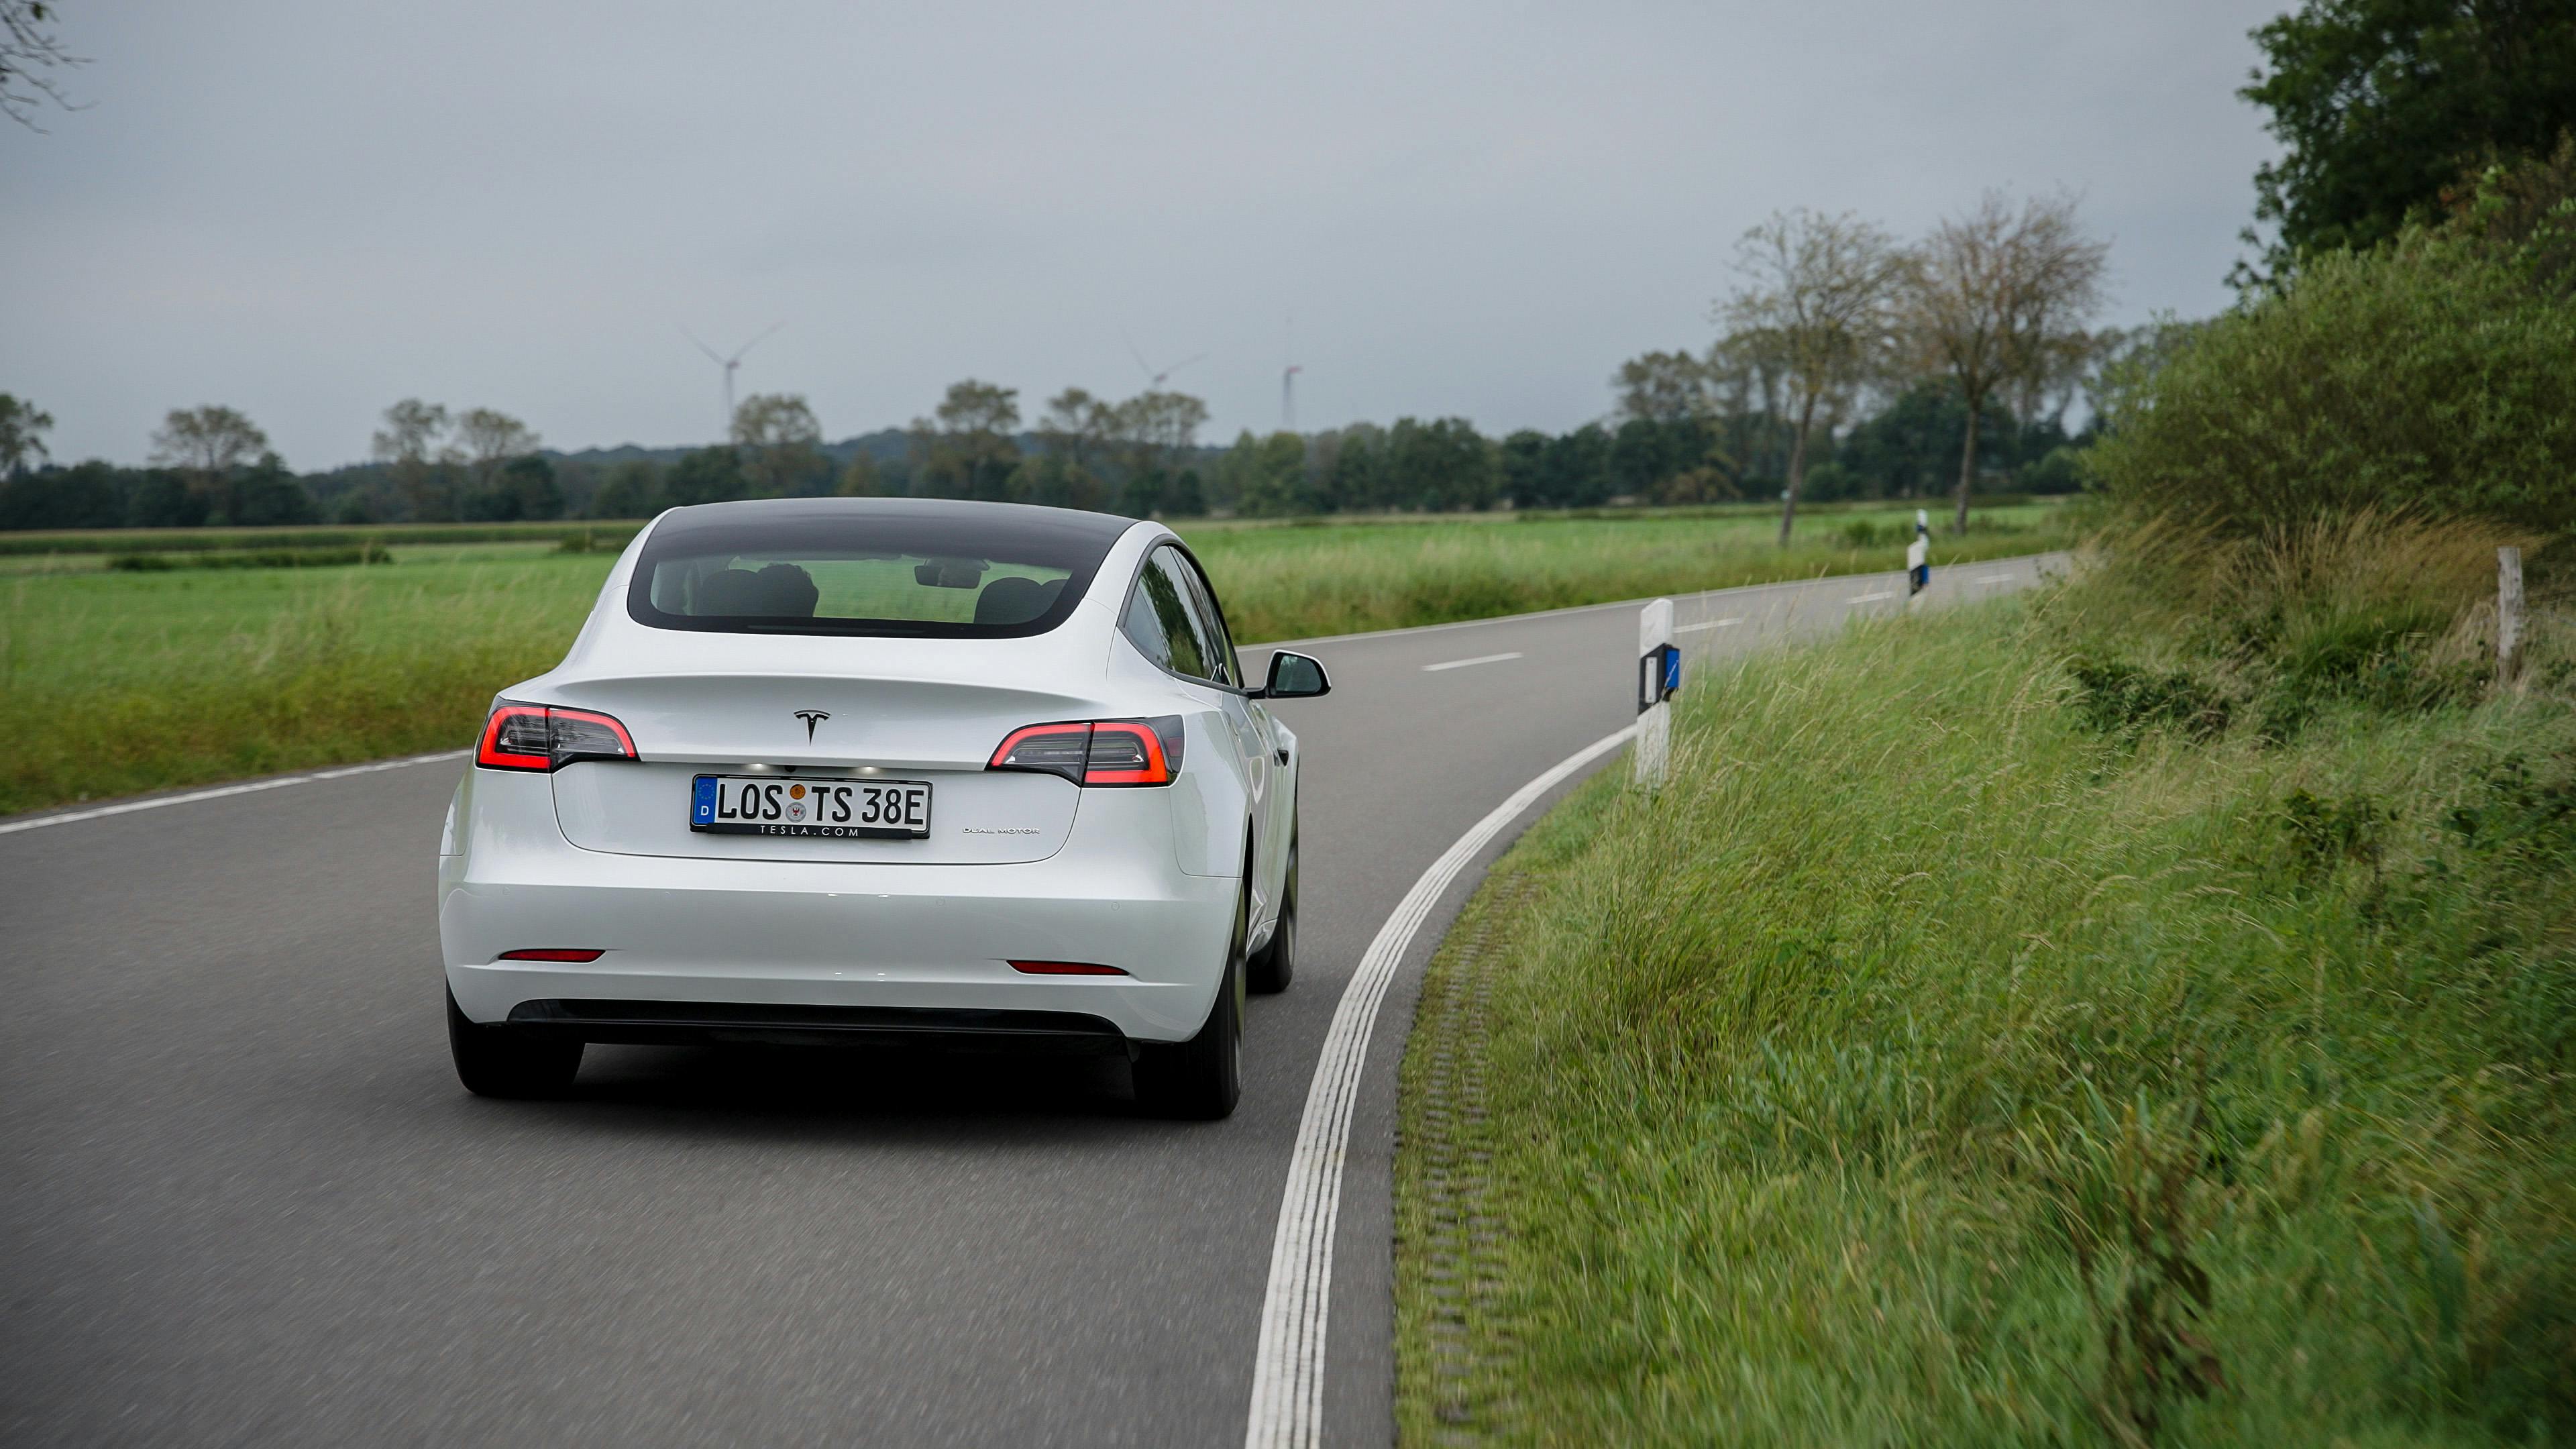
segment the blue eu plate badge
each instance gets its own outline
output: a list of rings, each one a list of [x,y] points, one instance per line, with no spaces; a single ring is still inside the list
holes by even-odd
[[[712,823],[715,815],[718,793],[718,782],[714,776],[697,776],[694,781],[693,822],[703,825]]]

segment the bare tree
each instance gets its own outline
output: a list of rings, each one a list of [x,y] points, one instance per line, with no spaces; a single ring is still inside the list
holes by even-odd
[[[758,496],[784,496],[800,480],[822,473],[821,427],[804,396],[790,394],[756,394],[739,404],[732,420],[731,439],[743,456],[743,466]]]
[[[917,472],[952,490],[950,496],[983,499],[1002,499],[1005,482],[1020,459],[1015,435],[1020,421],[1017,390],[969,378],[951,385],[930,419],[916,418],[911,430]]]
[[[439,466],[445,461],[450,418],[446,408],[414,398],[401,400],[384,410],[385,427],[372,434],[372,454],[387,466],[393,483],[406,501],[415,520],[425,520],[453,514],[452,500],[446,498]]]
[[[378,460],[390,463],[427,460],[437,452],[450,421],[447,408],[414,398],[401,400],[387,408],[383,415],[386,426],[372,434],[372,451]]]
[[[1115,432],[1127,455],[1126,460],[1132,472],[1151,472],[1164,466],[1171,455],[1192,447],[1197,431],[1208,421],[1208,409],[1200,398],[1176,392],[1148,390],[1115,406]]]
[[[512,460],[535,452],[542,443],[538,433],[519,420],[491,409],[469,408],[457,416],[453,444],[468,469],[478,492],[491,490],[501,469]]]
[[[1115,405],[1078,387],[1069,387],[1046,402],[1047,412],[1036,426],[1036,434],[1049,453],[1063,457],[1072,468],[1086,471],[1095,467],[1110,444],[1117,424]]]
[[[1832,419],[1849,396],[1873,376],[1888,345],[1894,295],[1903,274],[1902,257],[1881,228],[1847,213],[1833,217],[1802,210],[1779,214],[1747,231],[1737,245],[1735,268],[1748,282],[1715,307],[1715,319],[1735,330],[1769,333],[1789,403],[1792,441],[1779,541],[1789,543],[1813,428],[1820,414]]]
[[[2084,234],[2071,195],[2029,199],[2016,209],[2001,192],[1988,191],[1974,212],[1941,222],[1913,259],[1906,294],[1906,328],[1912,350],[1928,369],[1947,373],[1959,390],[1966,412],[1954,528],[1966,532],[1980,417],[1997,395],[2036,397],[2069,362],[2094,344],[2084,325],[2101,304],[2109,245]]]
[[[1662,422],[1704,418],[1711,410],[1713,375],[1710,366],[1687,351],[1649,352],[1624,362],[1612,380],[1622,418]]]
[[[5,479],[20,468],[51,457],[42,435],[55,424],[51,415],[35,407],[33,402],[0,392],[0,479]]]
[[[66,51],[52,27],[58,12],[44,0],[0,0],[0,113],[38,133],[45,131],[33,118],[46,102],[65,110],[82,109],[66,99],[53,72],[87,63],[85,59]]]
[[[1741,455],[1739,465],[1745,476],[1771,476],[1769,466],[1778,462],[1780,475],[1786,471],[1778,446],[1780,402],[1783,390],[1782,351],[1778,335],[1768,329],[1744,329],[1727,333],[1711,346],[1706,364],[1726,446]]]
[[[192,491],[218,502],[233,470],[257,460],[269,447],[268,438],[245,415],[229,407],[210,405],[192,409],[172,410],[153,435],[153,462],[179,470]]]

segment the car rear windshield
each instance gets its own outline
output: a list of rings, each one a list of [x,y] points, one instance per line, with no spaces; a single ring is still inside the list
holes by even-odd
[[[721,632],[972,638],[1022,637],[1054,629],[1075,609],[1108,550],[1131,521],[1067,510],[920,500],[777,500],[713,505],[678,510],[657,523],[639,558],[627,598],[631,617],[652,627]]]

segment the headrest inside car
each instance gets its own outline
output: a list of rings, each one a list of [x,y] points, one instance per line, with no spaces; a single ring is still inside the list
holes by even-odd
[[[997,578],[986,586],[977,599],[974,621],[977,626],[1002,627],[1026,623],[1041,617],[1054,605],[1061,593],[1064,581],[1060,579],[1042,583],[1022,577]]]

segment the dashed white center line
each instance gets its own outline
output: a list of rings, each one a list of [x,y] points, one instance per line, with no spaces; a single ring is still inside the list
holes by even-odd
[[[1875,591],[1848,598],[1847,603],[1866,603],[1887,600],[1896,597],[1895,591]]]
[[[2007,574],[1993,574],[1979,577],[1976,581],[1981,586],[1995,586],[2008,584],[2014,581],[2012,576]]]
[[[1523,653],[1515,651],[1442,662],[1423,666],[1423,672],[1437,672],[1523,658]]]
[[[1677,626],[1675,633],[1700,631],[1733,626],[1744,622],[1740,617],[1725,618]]]

